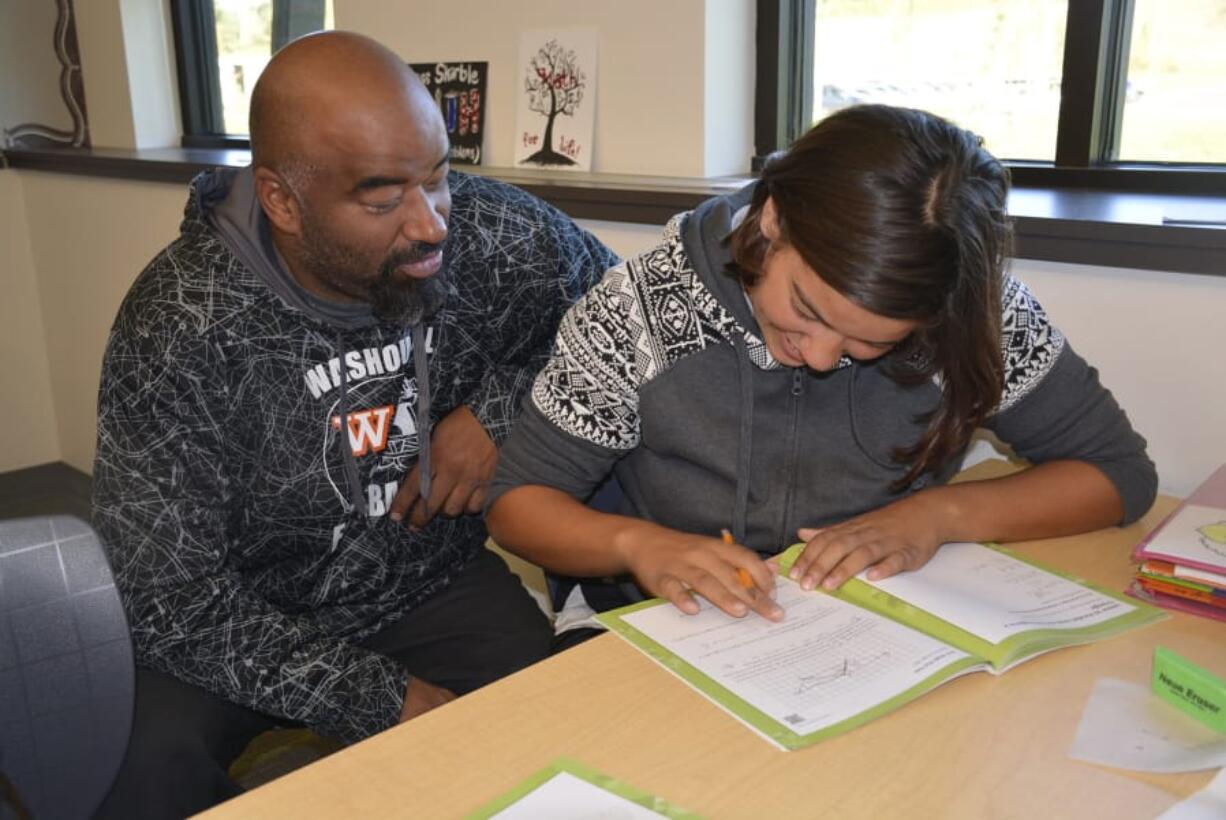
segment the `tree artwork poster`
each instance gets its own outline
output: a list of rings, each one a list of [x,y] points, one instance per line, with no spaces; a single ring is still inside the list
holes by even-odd
[[[419,77],[439,107],[446,125],[450,146],[449,160],[452,164],[481,165],[488,62],[439,62],[434,63],[409,63],[410,67]]]
[[[522,81],[522,92],[519,98],[516,125],[515,166],[585,171],[591,170],[597,64],[597,30],[592,28],[551,31],[528,31],[521,34],[519,70]]]

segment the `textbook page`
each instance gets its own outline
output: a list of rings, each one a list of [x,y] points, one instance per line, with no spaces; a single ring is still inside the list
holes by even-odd
[[[959,673],[981,666],[979,660],[922,633],[821,592],[804,592],[796,583],[780,577],[775,598],[786,614],[783,622],[773,623],[752,614],[740,619],[729,616],[703,600],[700,613],[687,616],[668,603],[658,601],[617,611],[606,623],[720,705],[784,748],[794,748],[859,724],[891,710]],[[619,620],[664,649],[656,652],[618,624]],[[671,661],[674,656],[693,668]]]
[[[1094,626],[1134,611],[1137,607],[977,543],[958,542],[942,545],[931,560],[919,570],[871,582],[863,572],[857,579],[992,644],[999,644],[1011,636],[1034,630],[1070,629]]]

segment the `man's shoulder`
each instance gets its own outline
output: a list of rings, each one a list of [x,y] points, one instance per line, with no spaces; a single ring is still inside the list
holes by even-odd
[[[536,196],[509,183],[487,177],[455,171],[451,171],[448,177],[452,193],[451,219],[458,231],[475,230],[498,234],[557,229],[571,230],[575,228],[573,221],[553,206]]]
[[[252,304],[258,282],[251,272],[234,256],[218,233],[206,224],[186,220],[181,234],[156,254],[135,280],[124,299],[119,312],[119,320],[144,324],[164,324],[171,320],[197,325],[214,325],[219,318],[235,317]]]

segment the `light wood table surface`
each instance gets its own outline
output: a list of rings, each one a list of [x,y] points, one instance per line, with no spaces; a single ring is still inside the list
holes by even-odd
[[[617,637],[607,634],[261,787],[207,813],[207,818],[444,818],[461,816],[508,790],[562,754],[621,780],[711,818],[1111,818],[1152,818],[1209,782],[1212,772],[1155,775],[1098,767],[1065,756],[1096,679],[1113,677],[1148,685],[1153,647],[1163,645],[1226,677],[1226,624],[1173,612],[1168,620],[1106,641],[1045,654],[998,677],[983,673],[957,678],[877,721],[802,751],[780,752]],[[1177,503],[1162,497],[1143,520],[1127,528],[1012,545],[1024,554],[1115,590],[1126,587],[1132,570],[1128,557],[1131,547]]]

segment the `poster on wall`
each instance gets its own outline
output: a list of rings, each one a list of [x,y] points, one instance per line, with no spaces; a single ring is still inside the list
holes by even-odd
[[[438,62],[434,63],[409,63],[410,67],[419,77],[439,106],[446,126],[450,143],[450,160],[451,164],[481,165],[483,132],[488,62]]]
[[[521,34],[519,63],[517,67],[522,89],[517,104],[515,166],[584,171],[591,170],[597,64],[597,31],[593,27],[575,29],[526,31]]]

